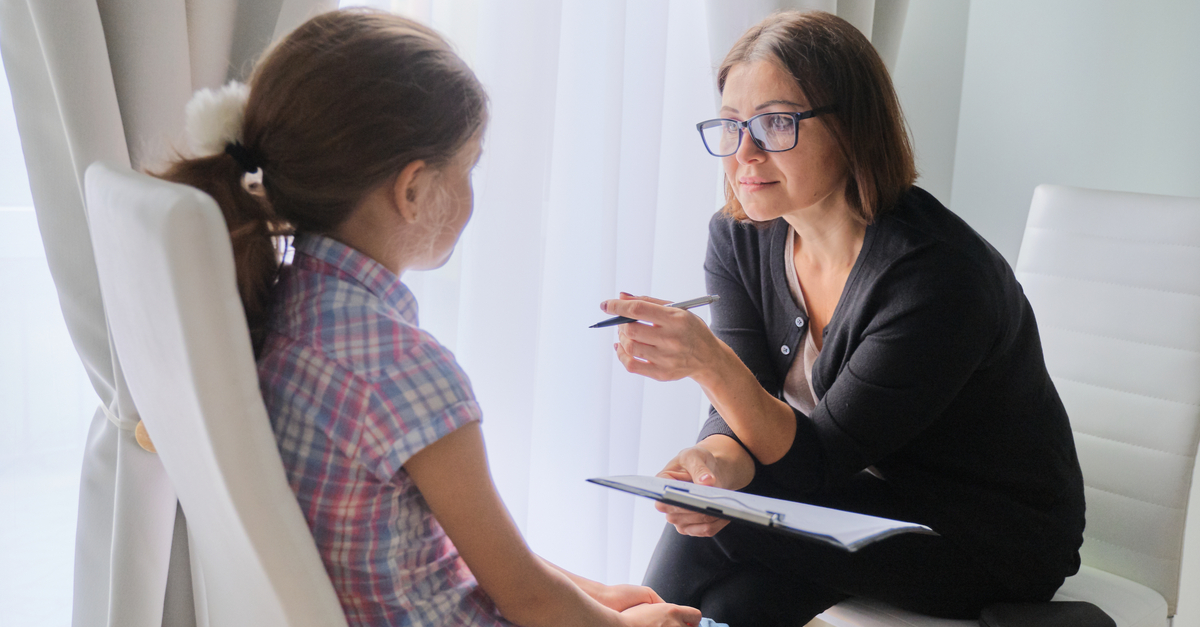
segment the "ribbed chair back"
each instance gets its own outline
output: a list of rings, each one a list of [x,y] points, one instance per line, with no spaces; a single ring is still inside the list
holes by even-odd
[[[235,285],[232,249],[222,214],[211,198],[192,188],[171,183],[98,162],[86,170],[86,195],[90,226],[103,298],[116,350],[133,399],[186,515],[199,625],[253,625],[257,627],[345,627],[346,620],[298,504],[289,487],[260,392],[247,326]]]
[[[1200,432],[1200,199],[1111,192],[1045,185],[1036,188],[1015,272],[1034,309],[1049,370],[1070,417],[1086,485],[1087,523],[1081,554],[1084,564],[1140,583],[1162,594],[1173,616],[1179,600],[1183,542]]]

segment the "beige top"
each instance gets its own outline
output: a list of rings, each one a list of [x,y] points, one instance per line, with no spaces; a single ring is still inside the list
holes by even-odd
[[[819,353],[811,334],[811,325],[808,325],[798,348],[800,355],[793,362],[784,381],[783,392],[784,400],[796,409],[810,415],[816,404],[815,394],[812,387],[812,367]],[[789,226],[785,254],[785,265],[789,288],[794,301],[807,317],[807,310],[794,265],[794,250],[795,234],[794,229]]]

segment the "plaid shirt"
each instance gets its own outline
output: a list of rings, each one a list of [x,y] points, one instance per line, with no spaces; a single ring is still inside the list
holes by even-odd
[[[469,382],[450,352],[417,326],[417,304],[411,292],[386,268],[356,250],[326,237],[304,235],[296,237],[294,262],[284,270],[272,294],[272,311],[268,334],[258,365],[260,384],[286,471],[351,626],[505,626],[491,600],[484,594],[403,467],[411,456],[464,424],[482,419]]]

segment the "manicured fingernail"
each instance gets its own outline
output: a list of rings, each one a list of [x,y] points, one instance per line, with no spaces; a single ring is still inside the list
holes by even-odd
[[[607,301],[602,301],[600,305],[601,310],[607,313]]]
[[[633,298],[633,295],[626,292],[620,292],[620,295],[626,297]]]
[[[711,480],[711,475],[706,473],[704,473],[699,476],[698,481],[701,482],[706,482]]]

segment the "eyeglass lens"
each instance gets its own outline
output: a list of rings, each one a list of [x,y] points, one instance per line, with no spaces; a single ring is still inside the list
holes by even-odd
[[[797,136],[795,119],[792,115],[781,113],[760,115],[751,119],[748,125],[750,134],[760,148],[769,151],[786,151],[795,147]],[[711,153],[718,156],[728,156],[734,154],[739,146],[741,124],[733,120],[717,119],[704,124],[701,130],[706,146]]]

